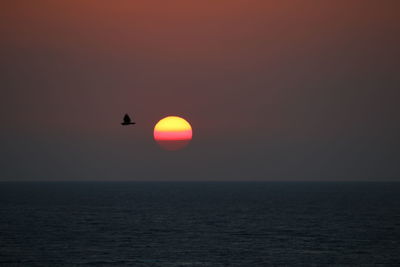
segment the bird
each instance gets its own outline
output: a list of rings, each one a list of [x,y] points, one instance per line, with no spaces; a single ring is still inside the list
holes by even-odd
[[[131,119],[128,114],[125,114],[123,118],[123,122],[120,124],[124,126],[130,125],[133,125],[137,123],[131,121]]]

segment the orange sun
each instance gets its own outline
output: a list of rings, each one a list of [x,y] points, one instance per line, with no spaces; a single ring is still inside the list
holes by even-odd
[[[157,143],[162,147],[167,150],[178,150],[187,146],[192,138],[192,128],[190,124],[184,119],[180,117],[174,116],[169,116],[162,119],[155,125],[154,130],[154,138]]]

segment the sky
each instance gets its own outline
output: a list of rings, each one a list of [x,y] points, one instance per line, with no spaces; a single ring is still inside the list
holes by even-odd
[[[87,180],[134,181],[400,181],[400,72],[400,2],[396,0],[371,1],[365,0],[310,1],[228,0],[179,1],[175,0],[67,1],[36,1],[8,0],[0,2],[0,181],[83,181]],[[161,149],[153,139],[153,129],[158,120],[169,115],[183,116],[193,126],[193,140],[185,149],[172,152]],[[119,124],[126,112],[138,123],[131,127],[123,127]]]

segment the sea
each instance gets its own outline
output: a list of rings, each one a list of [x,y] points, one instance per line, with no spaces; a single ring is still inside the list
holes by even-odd
[[[400,183],[368,182],[0,182],[0,266],[217,266],[400,266]]]

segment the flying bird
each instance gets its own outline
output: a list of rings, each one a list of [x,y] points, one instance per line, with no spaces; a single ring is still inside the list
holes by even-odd
[[[131,121],[131,119],[128,114],[124,114],[126,115],[123,117],[123,122],[120,124],[125,126],[128,125],[133,125],[137,123]]]

